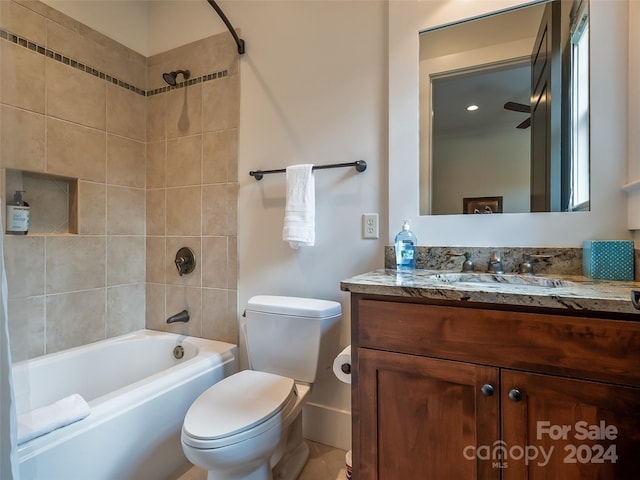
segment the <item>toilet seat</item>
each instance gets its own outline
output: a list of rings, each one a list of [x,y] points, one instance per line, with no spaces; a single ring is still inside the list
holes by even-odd
[[[297,391],[293,379],[264,372],[246,370],[226,378],[215,384],[198,397],[189,409],[185,417],[182,430],[182,441],[191,447],[205,449],[218,448],[237,443],[258,435],[279,424],[296,405]]]

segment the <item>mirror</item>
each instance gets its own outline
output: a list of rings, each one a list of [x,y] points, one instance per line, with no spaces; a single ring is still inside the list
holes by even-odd
[[[589,18],[588,0],[553,0],[420,32],[420,214],[425,215],[585,211],[590,209],[589,148]]]

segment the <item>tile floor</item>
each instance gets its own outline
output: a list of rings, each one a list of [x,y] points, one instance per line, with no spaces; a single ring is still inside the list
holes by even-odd
[[[345,480],[345,451],[307,440],[310,450],[310,457],[305,467],[298,480]],[[194,466],[186,472],[180,476],[177,480],[206,480],[206,471]]]

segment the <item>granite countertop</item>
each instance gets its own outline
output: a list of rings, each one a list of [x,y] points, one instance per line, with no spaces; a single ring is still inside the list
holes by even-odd
[[[640,282],[596,280],[581,276],[573,276],[535,275],[540,279],[547,279],[558,286],[554,288],[506,283],[445,282],[437,279],[437,275],[448,274],[455,278],[459,271],[451,271],[420,269],[408,272],[397,271],[393,269],[381,269],[352,277],[341,282],[341,290],[356,293],[373,294],[455,301],[560,309],[620,313],[637,315],[640,321],[640,311],[635,309],[631,300],[631,290],[636,289],[640,290]],[[510,275],[515,281],[524,280],[525,275]],[[481,274],[491,276],[500,281],[499,275]]]

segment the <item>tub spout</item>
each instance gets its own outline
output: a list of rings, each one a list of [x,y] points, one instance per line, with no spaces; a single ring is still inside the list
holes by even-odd
[[[172,316],[167,319],[166,323],[169,324],[177,322],[188,322],[190,318],[189,314],[187,310],[184,310]]]

